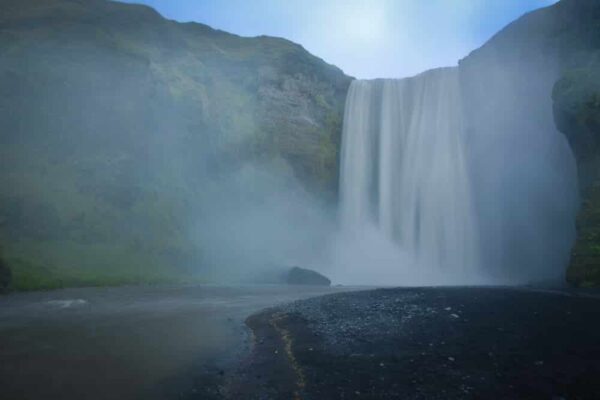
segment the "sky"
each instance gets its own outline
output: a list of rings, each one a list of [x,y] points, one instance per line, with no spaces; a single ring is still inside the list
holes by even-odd
[[[471,51],[480,46],[502,28],[526,12],[553,4],[557,0],[125,0],[126,2],[148,4],[167,18],[183,22],[195,21],[206,24],[214,28],[244,36],[268,35],[286,38],[300,44],[309,51],[327,62],[338,66],[348,75],[363,79],[378,78],[397,78],[411,76],[431,68],[454,65]]]

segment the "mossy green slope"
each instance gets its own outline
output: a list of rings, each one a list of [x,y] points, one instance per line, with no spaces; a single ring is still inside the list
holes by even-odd
[[[31,289],[78,285],[203,280],[202,253],[190,234],[190,215],[198,214],[197,204],[210,183],[248,162],[276,163],[324,201],[336,199],[337,161],[344,99],[350,78],[290,41],[271,37],[243,38],[193,23],[181,24],[166,20],[150,8],[99,0],[0,0],[0,203],[0,238],[6,263],[12,270],[13,289]]]
[[[591,61],[586,66],[568,71],[556,84],[553,92],[555,120],[559,129],[566,134],[577,159],[582,202],[580,213],[577,219],[577,239],[573,249],[571,261],[567,274],[567,280],[571,283],[578,286],[600,286],[600,62]]]
[[[596,287],[600,286],[600,57],[600,3],[582,0],[566,0],[560,4],[563,17],[560,24],[561,30],[555,35],[561,39],[560,55],[563,67],[552,93],[554,117],[557,128],[566,135],[577,161],[581,202],[581,208],[577,220],[577,235],[566,276],[568,282],[577,286]]]

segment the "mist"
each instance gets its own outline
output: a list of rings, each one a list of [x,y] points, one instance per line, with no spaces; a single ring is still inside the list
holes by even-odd
[[[265,283],[281,283],[291,267],[298,266],[324,272],[328,242],[335,229],[334,208],[307,192],[293,175],[290,167],[282,159],[269,163],[249,163],[236,170],[211,181],[199,200],[199,214],[192,216],[193,226],[191,233],[200,250],[203,270],[209,278],[219,282],[238,283],[242,282]]]
[[[0,387],[4,398],[15,399],[388,399],[539,398],[600,399],[600,319],[600,266],[600,0],[0,0]]]
[[[462,61],[460,67],[430,71],[409,79],[393,80],[354,81],[348,95],[342,145],[341,184],[341,231],[334,247],[337,275],[346,282],[365,282],[381,285],[503,284],[562,283],[575,235],[574,223],[579,203],[575,159],[565,137],[553,125],[551,92],[558,75],[558,65],[554,58],[531,51],[531,56],[516,60],[498,59],[493,49],[483,48]]]
[[[501,31],[491,42],[462,59],[458,66],[427,71],[408,79],[354,80],[292,42],[271,37],[243,38],[195,24],[178,24],[145,7],[109,2],[93,2],[95,9],[75,8],[77,12],[105,15],[94,24],[72,24],[71,42],[52,24],[53,41],[23,34],[25,44],[0,63],[6,95],[2,100],[3,185],[12,189],[0,194],[7,257],[44,276],[44,286],[96,282],[99,274],[110,281],[126,270],[124,282],[198,279],[203,282],[276,282],[291,266],[310,268],[330,276],[334,283],[396,285],[559,282],[563,277],[575,235],[574,223],[579,203],[575,162],[565,137],[554,127],[551,93],[561,69],[558,54],[542,50],[537,35],[518,41]],[[388,16],[385,10],[403,8],[384,1],[372,10],[356,1],[340,12],[340,38],[332,34],[322,41],[340,41],[357,19],[363,23],[346,42],[379,51],[394,39],[389,22],[372,31],[370,24]],[[410,51],[436,41],[438,32],[422,33],[412,24],[400,44],[411,44],[404,67],[383,75],[401,76],[448,59],[418,64],[427,57]],[[117,9],[123,24],[111,21],[104,7]],[[464,54],[477,44],[457,39]],[[473,10],[465,8],[452,17],[471,18]],[[140,30],[124,29],[134,20],[143,24]],[[364,49],[358,49],[365,59],[380,59]],[[316,13],[342,6],[336,0]]]

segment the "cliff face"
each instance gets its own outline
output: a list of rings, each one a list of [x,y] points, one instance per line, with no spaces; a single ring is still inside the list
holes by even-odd
[[[272,37],[242,38],[198,24],[181,24],[166,20],[148,7],[97,0],[0,0],[0,34],[0,239],[8,265],[13,269],[13,285],[18,288],[163,280],[188,276],[190,269],[202,263],[202,254],[190,238],[189,216],[201,213],[197,206],[210,187],[249,164],[265,165],[290,182],[298,180],[305,189],[327,202],[336,199],[338,153],[344,99],[351,78],[291,42]]]
[[[577,239],[573,249],[571,261],[567,274],[567,279],[570,283],[580,286],[600,286],[600,63],[597,56],[587,62],[567,71],[555,85],[553,94],[555,119],[558,127],[568,138],[577,159],[582,200],[581,210],[577,219]]]
[[[520,281],[559,281],[564,279],[564,271],[575,234],[574,222],[577,204],[576,172],[570,149],[564,135],[557,131],[553,123],[551,94],[553,85],[560,75],[558,35],[563,28],[559,22],[557,6],[528,13],[509,25],[459,63],[459,67],[473,175],[473,187],[480,224],[481,245],[485,256],[483,264],[501,278],[516,279]]]
[[[195,233],[213,210],[205,206],[219,185],[251,167],[266,170],[280,187],[300,186],[326,203],[336,199],[339,148],[344,100],[351,78],[287,40],[267,37],[242,38],[199,24],[181,24],[166,20],[148,7],[97,0],[0,0],[0,243],[5,264],[12,270],[12,288],[29,288],[206,278],[201,267],[207,260]],[[600,193],[596,187],[600,174],[600,75],[600,3],[589,0],[563,0],[556,5],[524,15],[460,62],[459,70],[465,107],[477,211],[482,216],[481,240],[489,259],[482,260],[504,277],[519,273],[526,263],[533,277],[563,278],[564,265],[570,262],[567,279],[578,285],[600,284]],[[259,190],[265,179],[252,174],[244,179]],[[573,225],[581,192],[583,206],[577,220],[577,237]],[[248,191],[230,190],[231,197],[248,196]]]
[[[595,100],[592,82],[600,43],[600,3],[586,0],[563,0],[553,6],[530,13],[509,25],[487,43],[459,63],[468,116],[467,127],[472,132],[471,141],[479,211],[484,219],[483,240],[492,261],[509,271],[525,267],[522,263],[534,263],[539,272],[551,269],[562,275],[566,264],[571,263],[566,277],[572,282],[578,281],[581,247],[591,251],[583,226],[600,227],[587,206],[579,213],[577,235],[572,228],[579,202],[576,196],[580,186],[585,205],[590,202],[589,184],[599,176],[595,169],[597,150],[592,133],[596,119],[592,117]],[[501,133],[512,139],[501,142],[488,139]],[[513,238],[501,244],[497,238],[502,236]],[[584,263],[588,266],[597,262],[588,257]],[[482,166],[490,163],[495,166],[485,171]],[[576,239],[575,252],[569,251]],[[509,236],[493,234],[508,231]],[[517,187],[509,182],[522,182]],[[503,208],[501,215],[493,214]],[[499,201],[502,207],[492,206]]]
[[[600,3],[591,1],[571,1],[562,5],[565,13],[571,12],[572,20],[565,21],[571,28],[568,34],[564,34],[565,39],[560,58],[562,67],[560,76],[554,86],[552,95],[554,116],[557,128],[566,136],[576,157],[581,198],[581,208],[577,218],[577,238],[573,248],[566,276],[568,283],[579,286],[600,286],[600,58]]]

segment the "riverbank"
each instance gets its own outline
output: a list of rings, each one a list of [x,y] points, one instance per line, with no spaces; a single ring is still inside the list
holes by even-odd
[[[539,398],[594,399],[600,397],[600,343],[598,339],[600,302],[595,291],[534,290],[523,288],[415,288],[350,291],[356,288],[274,286],[177,286],[68,289],[45,292],[17,293],[0,297],[0,382],[7,397],[29,399],[46,398],[81,399],[122,398],[210,400],[215,399],[402,399]]]
[[[335,294],[301,301],[264,311],[250,317],[247,321],[255,336],[255,345],[251,356],[241,370],[235,388],[240,393],[252,394],[249,398],[287,399],[291,398],[312,399],[370,399],[559,398],[600,399],[600,342],[597,338],[600,322],[596,317],[600,311],[600,300],[588,294],[584,296],[567,293],[504,288],[416,288],[412,289],[384,289],[354,293]]]
[[[265,308],[308,297],[337,292],[342,289],[322,287],[293,287],[280,285],[242,286],[197,285],[193,286],[142,286],[111,288],[84,288],[10,294],[0,297],[0,384],[4,399],[141,399],[222,398],[226,393],[226,385],[241,358],[247,357],[250,346],[249,331],[243,321],[251,314]]]

